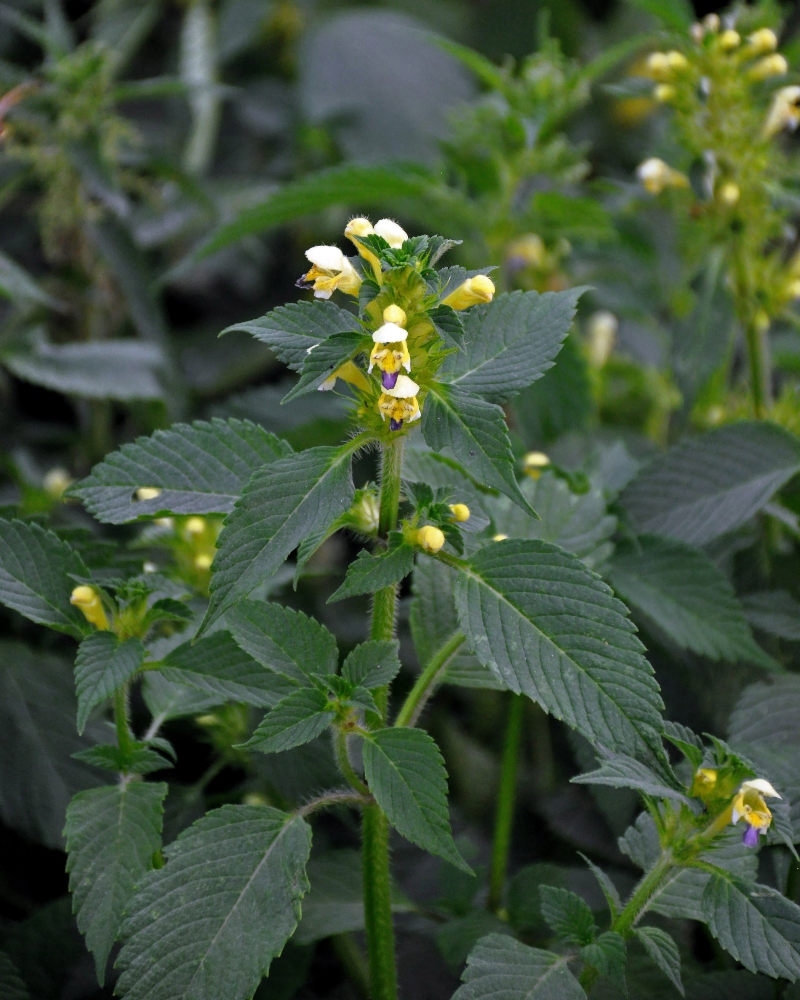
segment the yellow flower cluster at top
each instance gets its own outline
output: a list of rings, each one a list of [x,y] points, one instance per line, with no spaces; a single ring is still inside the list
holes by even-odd
[[[426,312],[434,305],[446,305],[457,311],[492,300],[496,288],[490,278],[479,274],[468,278],[438,302],[432,302],[388,281],[378,255],[360,240],[372,236],[380,237],[391,249],[400,250],[409,238],[400,225],[391,219],[381,219],[374,226],[366,217],[355,217],[347,225],[343,233],[355,246],[359,255],[368,267],[367,276],[379,286],[382,296],[366,308],[366,322],[373,327],[371,334],[373,344],[366,373],[352,360],[345,363],[320,385],[320,389],[332,389],[338,377],[366,393],[371,393],[373,384],[365,376],[374,374],[380,378],[377,411],[384,421],[388,418],[390,431],[397,431],[420,418],[420,384],[411,377],[412,367],[419,363],[424,366],[430,355],[430,339],[435,332]],[[308,249],[305,254],[312,267],[298,280],[298,286],[312,289],[316,298],[327,299],[336,291],[358,298],[362,284],[364,264],[357,266],[337,246],[319,245]]]
[[[696,769],[690,792],[713,811],[720,809],[712,825],[713,833],[719,832],[730,824],[736,825],[743,819],[745,824],[742,841],[745,845],[751,847],[757,846],[759,836],[765,836],[772,822],[772,814],[766,803],[766,798],[782,798],[768,780],[758,777],[743,781],[737,786],[730,783],[731,774],[725,774],[716,768],[703,767]]]

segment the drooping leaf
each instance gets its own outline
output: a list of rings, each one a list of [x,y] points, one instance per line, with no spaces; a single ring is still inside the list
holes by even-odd
[[[480,940],[469,956],[462,977],[463,983],[453,996],[453,1000],[585,1000],[586,994],[568,968],[569,955],[561,955],[531,947],[505,935],[492,934]]]
[[[531,509],[519,490],[514,471],[514,461],[506,427],[504,413],[499,405],[483,400],[458,386],[432,384],[429,389],[423,408],[422,433],[429,446],[436,451],[442,451],[468,466],[472,475],[486,486],[499,490],[529,513]]]
[[[93,515],[103,522],[117,524],[139,519],[174,514],[224,514],[230,512],[252,474],[258,469],[293,452],[289,444],[247,420],[215,418],[209,422],[198,421],[190,425],[178,424],[127,444],[109,455],[93,468],[89,476],[70,488],[70,495],[79,498]],[[160,496],[145,500],[137,499],[136,492],[139,487],[158,488]]]
[[[800,907],[769,886],[749,883],[730,875],[712,874],[709,879],[702,898],[704,918],[711,932],[725,949],[748,970],[777,978],[786,978],[793,982],[800,979]]]
[[[477,656],[510,690],[527,695],[556,717],[569,723],[605,752],[621,752],[642,760],[663,775],[666,762],[660,740],[662,728],[660,692],[623,604],[614,598],[608,587],[573,556],[543,541],[505,541],[493,544],[477,553],[460,574],[456,585],[456,607],[461,627]]]
[[[613,587],[624,600],[675,643],[707,657],[735,662],[747,661],[773,669],[778,665],[755,642],[732,587],[725,576],[703,552],[683,543],[654,536],[641,536],[635,548],[615,553],[608,568],[608,577]]]
[[[281,402],[287,404],[299,397],[313,390],[319,390],[325,381],[335,373],[338,368],[353,358],[364,349],[365,337],[363,331],[336,334],[317,345],[307,357],[303,365],[301,377]]]
[[[75,585],[71,575],[85,578],[90,574],[79,554],[57,536],[34,523],[0,520],[0,602],[33,621],[79,638],[93,630],[80,611],[70,603],[70,594]]]
[[[775,492],[800,470],[800,441],[781,427],[762,421],[736,423],[683,441],[645,467],[623,492],[621,501],[638,532],[663,535],[697,545],[703,545],[743,524],[766,505]]]
[[[358,645],[347,655],[342,667],[342,676],[353,685],[370,689],[389,684],[399,672],[401,667],[398,653],[399,645],[397,640],[369,640]]]
[[[98,631],[85,638],[78,649],[75,664],[75,680],[78,703],[77,724],[78,733],[82,734],[92,709],[113,695],[115,691],[132,678],[142,665],[145,651],[140,640],[133,638],[122,641],[111,631]]]
[[[336,639],[324,625],[301,612],[275,603],[246,600],[239,603],[226,617],[226,624],[237,643],[246,653],[269,670],[287,676],[298,684],[307,685],[312,674],[324,675],[335,672],[338,659]]]
[[[414,546],[402,544],[381,553],[373,554],[363,549],[348,567],[344,581],[328,600],[328,603],[363,594],[372,594],[405,578],[413,569],[415,553]]]
[[[308,743],[324,732],[335,717],[335,712],[328,708],[328,700],[321,690],[309,687],[295,690],[276,704],[259,725],[244,746],[265,753],[281,752]]]
[[[635,789],[647,795],[662,798],[670,798],[688,803],[687,796],[672,784],[667,784],[661,776],[641,762],[629,756],[621,754],[603,754],[599,761],[600,767],[596,770],[571,778],[572,783],[602,785],[611,787]]]
[[[675,941],[666,931],[656,927],[647,926],[634,928],[634,934],[652,960],[675,987],[681,995],[685,993],[681,977],[681,962],[678,947]]]
[[[467,312],[464,319],[464,335],[462,349],[448,358],[442,370],[442,380],[496,403],[504,403],[538,379],[552,366],[573,321],[577,300],[585,289],[571,289],[565,292],[539,294],[533,291],[500,295],[493,302],[476,306]]]
[[[593,940],[597,932],[597,927],[591,910],[588,905],[581,897],[566,889],[546,885],[539,887],[540,906],[543,918],[555,934],[569,942],[578,945],[585,945]]]
[[[364,768],[370,791],[387,816],[389,823],[406,838],[424,849],[443,858],[462,870],[471,871],[456,847],[450,829],[447,801],[447,775],[439,749],[433,739],[422,730],[410,728],[387,728],[371,733],[363,745]]]
[[[220,534],[211,577],[211,603],[205,624],[209,624],[239,600],[246,597],[265,579],[275,573],[289,554],[311,530],[330,523],[351,505],[354,493],[351,466],[352,447],[346,446],[342,448],[318,447],[280,459],[256,472],[248,482]]]
[[[125,942],[117,963],[122,971],[116,990],[128,1000],[175,1000],[180,997],[196,1000],[248,1000],[296,927],[300,914],[300,901],[309,887],[304,871],[310,848],[310,828],[303,819],[266,806],[228,805],[212,811],[192,825],[165,849],[166,865],[145,877],[129,906],[123,932]]]
[[[165,657],[160,666],[160,672],[167,680],[190,685],[218,696],[219,704],[229,700],[237,701],[263,708],[273,706],[295,688],[295,680],[266,668],[240,647],[229,632],[220,631],[195,641],[189,641],[179,646]]]
[[[78,927],[85,936],[88,949],[94,956],[98,980],[103,984],[107,960],[112,946],[118,937],[123,915],[133,894],[135,885],[152,866],[153,855],[159,849],[163,800],[167,792],[166,783],[129,782],[83,791],[71,800],[66,816],[67,868]]]
[[[603,869],[596,865],[585,855],[580,854],[589,869],[597,881],[607,901],[612,920],[616,917],[622,906],[620,895],[614,883],[610,877]]]

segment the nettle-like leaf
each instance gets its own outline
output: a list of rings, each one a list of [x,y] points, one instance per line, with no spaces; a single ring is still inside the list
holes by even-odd
[[[540,294],[534,291],[518,291],[496,297],[493,302],[472,307],[463,318],[464,334],[461,349],[447,359],[441,373],[442,380],[497,403],[504,403],[538,379],[552,366],[573,321],[578,298],[586,289],[574,288],[568,291]]]
[[[703,917],[712,933],[723,947],[748,970],[777,978],[784,978],[794,981],[800,980],[800,907],[769,886],[749,883],[725,873],[711,875],[702,898]]]
[[[539,888],[541,914],[548,926],[560,937],[573,944],[584,945],[592,941],[596,935],[598,929],[591,910],[583,899],[567,889],[542,884]]]
[[[681,962],[678,947],[674,939],[661,928],[646,926],[634,928],[633,933],[651,959],[683,997],[685,993],[681,977]]]
[[[382,729],[368,735],[363,744],[364,769],[370,791],[385,813],[390,824],[405,837],[422,848],[441,857],[462,870],[471,872],[469,865],[464,861],[453,840],[448,815],[446,770],[438,747],[432,737],[421,730],[403,727]]]
[[[72,577],[86,578],[90,574],[80,555],[59,537],[34,523],[0,519],[0,602],[33,621],[79,638],[93,630],[79,610],[70,604],[70,594],[75,584]]]
[[[745,595],[741,600],[745,615],[752,626],[764,632],[792,641],[800,641],[800,603],[785,591],[766,591]]]
[[[114,633],[107,631],[98,631],[84,639],[78,650],[75,662],[75,680],[78,703],[77,724],[78,732],[82,735],[92,709],[113,695],[116,690],[135,676],[143,663],[145,652],[140,640],[133,638],[121,641]]]
[[[173,764],[150,746],[140,741],[133,740],[131,747],[123,750],[116,744],[107,744],[95,745],[72,755],[74,759],[103,769],[130,774],[145,774],[170,768]]]
[[[621,754],[603,754],[599,761],[600,765],[599,769],[571,778],[572,783],[602,785],[619,788],[632,788],[650,796],[675,799],[689,804],[687,796],[673,785],[667,784],[661,776],[641,762],[629,756]]]
[[[221,335],[236,331],[246,332],[267,345],[284,364],[296,371],[301,371],[309,356],[308,351],[337,334],[360,330],[356,316],[330,301],[315,300],[311,302],[303,301],[280,306],[260,318],[227,327]]]
[[[580,955],[584,962],[597,968],[601,974],[612,977],[615,981],[624,984],[624,977],[626,962],[626,948],[624,939],[621,935],[613,931],[604,931],[593,941],[581,948]]]
[[[661,744],[662,704],[657,684],[624,607],[605,584],[572,555],[546,542],[509,540],[493,544],[477,553],[459,574],[455,595],[459,622],[478,658],[512,691],[527,695],[556,717],[565,720],[603,751],[624,753],[646,762],[662,775],[670,775]]]
[[[756,644],[739,603],[727,578],[704,553],[683,543],[654,536],[641,536],[635,548],[615,553],[608,568],[608,579],[621,598],[678,645],[704,656],[736,662],[746,661],[774,669],[779,665]]]
[[[198,640],[184,643],[168,654],[160,664],[160,672],[167,680],[192,686],[218,696],[218,703],[233,700],[263,708],[273,706],[295,688],[297,681],[264,666],[240,647],[229,632],[220,631]]]
[[[405,544],[401,544],[384,552],[373,554],[365,550],[359,552],[357,558],[349,565],[343,582],[327,601],[330,603],[350,597],[366,594],[372,594],[403,579],[410,573],[414,565],[415,547]]]
[[[338,660],[338,651],[335,637],[323,624],[301,612],[275,603],[248,600],[239,602],[226,616],[225,622],[238,645],[250,656],[267,669],[292,679],[297,684],[308,685],[312,674],[324,675],[335,673]]]
[[[435,383],[430,386],[423,409],[422,422],[422,433],[429,446],[436,451],[442,451],[468,466],[471,474],[485,486],[499,490],[528,512],[532,512],[527,501],[520,492],[514,472],[514,461],[503,411],[499,405],[487,401],[458,386]]]
[[[319,390],[324,382],[341,366],[364,350],[365,340],[364,331],[339,333],[320,343],[308,354],[302,369],[301,377],[281,402],[287,404],[297,398],[313,390]]]
[[[697,545],[703,545],[741,525],[765,506],[777,490],[800,471],[800,441],[787,431],[775,425],[763,421],[737,423],[682,442],[644,468],[622,493],[621,500],[637,531],[667,536]]]
[[[492,934],[481,939],[468,957],[467,966],[462,975],[463,982],[451,1000],[585,1000],[586,994],[568,968],[570,956],[557,954],[528,946],[506,935]]]
[[[112,946],[118,937],[123,915],[133,894],[135,885],[152,866],[152,858],[161,845],[162,804],[167,792],[167,785],[162,783],[127,782],[81,792],[73,798],[67,810],[65,832],[68,858],[67,863],[74,909],[80,931],[85,935],[88,949],[94,956],[98,980],[103,984],[107,960]]]
[[[354,493],[351,469],[352,443],[342,448],[317,447],[278,460],[256,472],[248,482],[220,534],[211,577],[211,604],[205,622],[206,627],[239,600],[247,596],[261,583],[277,571],[290,553],[312,529],[329,524],[351,505]]]
[[[558,362],[545,379],[540,380],[516,396],[510,407],[513,418],[513,425],[525,442],[537,442],[544,446],[566,432],[588,430],[595,407],[592,390],[592,384],[588,363],[573,338],[567,337],[558,356]]]
[[[351,684],[371,689],[389,684],[400,671],[401,665],[398,654],[399,644],[397,640],[368,640],[355,647],[347,656],[342,667],[342,677]]]
[[[311,829],[303,819],[266,806],[227,805],[206,814],[165,849],[166,866],[145,876],[131,902],[123,929],[124,944],[117,963],[122,971],[116,990],[127,1000],[221,1000],[248,1000],[296,927],[300,914],[300,901],[309,887],[305,872],[311,841]]]
[[[266,753],[282,752],[307,743],[319,736],[335,718],[335,712],[328,707],[328,700],[324,692],[316,688],[309,687],[296,690],[283,699],[272,709],[258,726],[244,747]]]
[[[70,488],[69,495],[79,498],[93,515],[103,522],[116,524],[171,514],[225,514],[230,512],[254,471],[292,453],[291,445],[248,420],[214,418],[211,422],[198,421],[190,425],[180,424],[124,445],[95,465],[89,476]],[[162,491],[158,497],[147,500],[136,499],[138,487],[158,488]]]

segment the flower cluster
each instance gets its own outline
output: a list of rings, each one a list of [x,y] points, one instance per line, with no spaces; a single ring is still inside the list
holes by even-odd
[[[736,778],[737,769],[702,767],[695,771],[690,794],[700,799],[712,814],[717,813],[711,829],[716,833],[731,824],[736,825],[743,819],[745,824],[742,840],[747,847],[757,846],[759,836],[765,836],[772,822],[772,814],[766,803],[765,798],[782,798],[770,782],[763,778],[753,778],[742,781]]]

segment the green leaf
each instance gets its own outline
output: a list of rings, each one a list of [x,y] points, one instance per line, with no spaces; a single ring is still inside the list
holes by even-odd
[[[309,351],[337,334],[360,330],[356,317],[351,313],[330,301],[315,300],[298,302],[278,307],[259,318],[227,327],[219,336],[236,331],[247,332],[270,348],[279,360],[295,371],[301,371],[309,357]]]
[[[248,600],[241,602],[226,615],[225,622],[238,645],[267,669],[286,676],[301,685],[308,685],[312,674],[326,675],[335,672],[338,660],[338,651],[335,637],[324,625],[301,612],[275,603]]]
[[[30,994],[11,959],[4,953],[0,951],[0,995],[6,1000],[31,1000]]]
[[[458,461],[469,465],[471,473],[487,487],[498,489],[525,510],[531,512],[529,505],[520,492],[514,472],[514,460],[509,440],[503,411],[500,406],[471,395],[466,389],[434,383],[430,385],[423,409],[422,433],[431,449],[449,454]]]
[[[634,934],[652,960],[683,997],[685,993],[681,978],[681,962],[678,947],[674,939],[661,928],[647,926],[634,928]]]
[[[342,676],[356,687],[360,686],[370,689],[388,685],[400,671],[399,648],[398,640],[368,640],[355,647],[347,656],[342,667]]]
[[[5,348],[0,354],[0,360],[20,379],[64,393],[95,399],[135,400],[161,399],[165,392],[163,385],[165,358],[159,346],[132,340],[114,340],[52,344],[42,336],[33,336],[25,343],[16,343]]]
[[[622,599],[679,646],[715,660],[722,659],[732,662],[749,662],[774,669],[779,665],[756,644],[732,587],[725,576],[703,552],[682,543],[653,536],[641,536],[636,547],[614,554],[608,568],[609,581]]]
[[[452,1000],[585,1000],[586,994],[568,968],[569,955],[561,955],[528,946],[506,935],[492,934],[480,940],[467,960],[467,966],[462,975],[463,984],[453,996]]]
[[[162,804],[168,787],[162,783],[127,782],[108,787],[91,789],[80,793],[73,798],[67,810],[65,832],[67,844],[69,885],[79,929],[85,936],[88,949],[94,956],[98,979],[102,986],[109,953],[118,936],[123,916],[133,894],[135,885],[152,866],[152,858],[161,845]]]
[[[580,197],[553,190],[534,193],[530,204],[531,210],[541,227],[556,232],[565,239],[576,239],[586,242],[614,241],[617,237],[614,218],[598,198]]]
[[[572,289],[565,292],[539,294],[533,291],[500,295],[493,302],[476,306],[468,311],[464,318],[464,338],[462,348],[446,360],[442,370],[442,380],[496,403],[503,403],[538,379],[552,366],[573,321],[577,300],[585,289]]]
[[[667,26],[684,34],[695,19],[695,13],[688,0],[629,0],[634,5],[651,14],[663,22]]]
[[[258,469],[293,452],[288,444],[250,421],[214,419],[210,422],[198,421],[190,425],[180,424],[124,445],[95,466],[89,476],[70,488],[69,495],[79,498],[93,515],[103,522],[117,524],[139,519],[174,514],[229,513],[252,474]],[[162,491],[158,497],[147,500],[137,500],[136,491],[140,487],[158,488]]]
[[[364,350],[365,336],[363,332],[346,332],[334,335],[327,340],[320,343],[306,358],[300,379],[281,402],[286,404],[315,389],[320,390],[324,382],[341,366]]]
[[[594,940],[582,948],[580,954],[583,961],[597,968],[603,975],[611,977],[618,983],[624,984],[624,976],[626,961],[626,952],[625,941],[621,935],[612,931],[605,931]]]
[[[598,930],[591,910],[586,902],[574,893],[566,889],[545,885],[539,886],[540,906],[544,920],[557,936],[575,945],[584,945],[590,943],[596,935]]]
[[[282,752],[304,744],[318,737],[335,718],[335,712],[329,709],[327,696],[320,689],[310,687],[295,690],[277,704],[260,723],[250,738],[243,746],[248,749],[254,749],[264,753]]]
[[[703,545],[743,524],[766,505],[775,492],[800,470],[800,440],[778,426],[762,421],[733,424],[681,442],[644,468],[623,492],[620,499],[638,532],[664,535],[697,545]]]
[[[112,696],[114,692],[134,676],[143,664],[145,652],[140,640],[133,638],[123,641],[110,631],[98,631],[84,639],[79,647],[75,662],[75,680],[78,703],[77,726],[79,734],[83,732],[92,709]]]
[[[587,857],[583,854],[578,852],[596,879],[606,899],[609,909],[612,922],[622,907],[622,902],[618,891],[615,885],[611,879],[603,869],[596,865]]]
[[[189,641],[179,646],[165,657],[160,666],[160,673],[168,680],[193,686],[218,696],[219,702],[238,701],[258,707],[272,707],[295,688],[295,680],[267,668],[242,649],[229,632],[220,631],[198,640]]]
[[[800,603],[785,591],[769,591],[750,594],[741,598],[745,615],[752,626],[764,632],[792,641],[800,641]]]
[[[712,934],[727,951],[749,971],[792,981],[800,980],[800,907],[769,886],[749,883],[729,875],[715,874],[710,877],[702,899],[704,918]]]
[[[406,838],[425,850],[437,855],[464,871],[472,872],[454,843],[450,829],[447,801],[447,776],[441,754],[434,740],[422,730],[407,728],[387,728],[372,733],[364,739],[363,750],[364,769],[370,791],[387,816],[389,823]]]
[[[401,544],[379,554],[373,554],[365,549],[360,551],[357,557],[348,567],[343,583],[328,599],[328,603],[363,594],[374,594],[379,590],[394,584],[405,578],[414,567],[415,547],[405,544]]]
[[[247,206],[232,220],[222,225],[194,255],[196,261],[249,235],[262,233],[285,222],[292,222],[304,216],[315,214],[332,205],[357,205],[364,209],[372,205],[385,205],[388,199],[399,197],[424,198],[437,183],[436,177],[413,163],[393,166],[372,166],[347,164],[317,172],[277,189],[264,200]]]
[[[0,602],[35,622],[79,638],[93,630],[80,611],[69,602],[74,584],[72,577],[87,578],[90,573],[79,554],[57,536],[34,523],[0,520]]]
[[[546,377],[520,393],[511,403],[512,423],[527,446],[544,446],[564,433],[585,430],[589,428],[594,407],[590,375],[587,363],[572,337],[567,337],[558,356],[558,362]]]
[[[622,754],[603,754],[600,759],[600,767],[596,770],[571,778],[572,783],[602,785],[618,788],[631,788],[648,795],[660,798],[671,798],[689,804],[688,797],[673,785],[666,783],[661,776],[636,759]]]
[[[45,306],[52,309],[61,309],[61,304],[41,288],[29,273],[4,253],[0,253],[0,295],[9,299],[13,302],[28,303]]]
[[[666,765],[660,738],[662,728],[660,691],[623,605],[614,598],[609,588],[573,556],[543,541],[507,541],[494,543],[477,554],[459,575],[455,593],[459,622],[479,660],[512,691],[526,694],[555,716],[577,729],[602,751],[626,753],[649,764],[663,775]]]
[[[205,628],[240,599],[246,597],[264,580],[276,572],[290,553],[310,531],[328,524],[350,506],[354,493],[351,466],[352,448],[350,444],[342,448],[317,447],[276,461],[255,473],[248,482],[220,534],[211,580],[211,604],[204,624]]]
[[[300,901],[309,887],[304,870],[310,850],[311,830],[304,820],[269,807],[227,805],[207,813],[165,849],[166,866],[146,876],[130,904],[123,930],[124,944],[117,962],[122,971],[116,989],[126,1000],[175,1000],[180,997],[196,1000],[248,1000],[294,930],[300,917]]]
[[[59,850],[63,848],[62,832],[66,806],[76,791],[101,783],[96,771],[71,756],[87,747],[87,739],[81,739],[75,732],[76,702],[71,670],[68,662],[43,651],[30,649],[18,643],[0,643],[0,659],[4,666],[0,673],[0,729],[7,737],[0,742],[0,818],[8,826],[35,841]]]
[[[436,945],[442,957],[454,974],[464,966],[469,954],[480,939],[491,933],[511,934],[511,930],[506,923],[493,913],[481,908],[473,909],[462,916],[457,916],[437,926],[435,933]]]
[[[72,759],[104,769],[129,774],[146,774],[172,767],[172,763],[150,746],[139,741],[134,741],[130,751],[123,751],[115,744],[97,745],[74,754]]]

